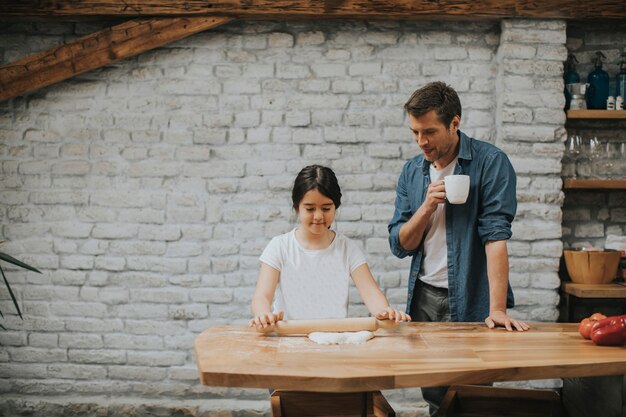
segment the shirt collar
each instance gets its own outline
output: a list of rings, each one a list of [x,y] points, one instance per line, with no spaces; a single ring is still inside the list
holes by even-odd
[[[458,133],[459,137],[459,148],[458,159],[472,160],[471,144],[472,138],[471,138],[461,131],[459,129]],[[428,174],[431,163],[423,158],[422,160],[422,170],[424,174]]]
[[[468,160],[472,160],[471,143],[472,139],[464,133],[459,130],[459,140],[460,142],[458,158]]]

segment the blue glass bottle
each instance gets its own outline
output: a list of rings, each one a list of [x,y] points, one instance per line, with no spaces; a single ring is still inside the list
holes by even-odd
[[[602,60],[606,58],[602,52],[598,51],[594,60],[595,69],[588,75],[587,81],[590,85],[586,97],[588,109],[606,109],[607,101],[609,94],[609,77],[607,72],[602,69],[603,64]]]
[[[624,99],[626,99],[626,53],[622,53],[621,57],[620,70],[616,77],[616,92],[615,97],[621,96]]]
[[[571,95],[567,88],[567,84],[580,83],[580,77],[576,70],[576,65],[578,62],[574,54],[569,54],[567,59],[565,63],[564,82],[565,86],[564,91],[566,101],[565,106],[565,110],[568,110],[570,107],[571,99]]]

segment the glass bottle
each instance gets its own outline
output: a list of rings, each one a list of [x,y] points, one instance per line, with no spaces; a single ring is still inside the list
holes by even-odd
[[[626,96],[626,52],[621,54],[620,71],[616,77],[616,97],[621,96],[623,101]]]
[[[596,68],[588,75],[587,81],[590,85],[587,94],[587,109],[606,109],[606,105],[609,94],[609,77],[607,72],[602,69],[603,61],[606,57],[601,51],[598,51],[593,61]]]
[[[567,88],[568,84],[580,83],[580,77],[576,70],[576,65],[578,61],[574,54],[569,54],[565,63],[564,80],[565,87],[564,92],[566,101],[565,106],[565,110],[568,110],[570,107],[571,99],[571,95]]]

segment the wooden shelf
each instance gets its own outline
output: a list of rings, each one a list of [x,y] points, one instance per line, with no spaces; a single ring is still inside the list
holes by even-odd
[[[599,180],[577,179],[565,179],[563,189],[626,189],[626,180]]]
[[[565,282],[562,286],[563,291],[568,294],[573,295],[579,298],[626,298],[626,286],[616,283],[600,285],[593,285],[578,284],[570,282]]]
[[[567,119],[626,119],[626,110],[567,110]]]

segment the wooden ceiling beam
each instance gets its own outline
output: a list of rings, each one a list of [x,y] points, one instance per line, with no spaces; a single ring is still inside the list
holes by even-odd
[[[160,46],[226,23],[234,19],[228,17],[204,16],[198,17],[149,18],[135,19],[80,38],[67,44],[28,56],[15,62],[0,66],[0,101],[9,99],[67,79],[79,74],[108,65],[119,60],[134,56]]]
[[[622,0],[598,0],[590,1],[568,0],[355,0],[149,0],[6,0],[0,3],[0,19],[6,20],[32,18],[61,20],[89,18],[176,16],[195,16],[218,15],[249,19],[355,18],[388,19],[409,19],[440,18],[444,19],[487,18],[499,19],[506,18],[602,19],[626,19],[626,3]]]

